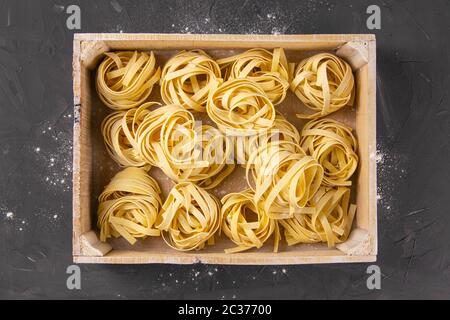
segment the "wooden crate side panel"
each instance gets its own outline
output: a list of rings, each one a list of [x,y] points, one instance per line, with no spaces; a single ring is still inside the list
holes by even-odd
[[[90,76],[89,71],[82,63],[81,54],[81,42],[76,40],[74,42],[74,129],[73,158],[73,227],[73,254],[78,255],[83,254],[82,249],[81,236],[92,228],[91,219],[91,208],[90,204],[91,184],[92,160],[91,137],[91,125],[90,121],[91,109]]]
[[[369,225],[368,190],[369,166],[370,156],[368,147],[369,133],[370,129],[368,126],[369,107],[367,102],[368,82],[368,65],[365,65],[356,72],[356,85],[358,89],[356,96],[356,133],[358,141],[358,152],[359,158],[358,173],[358,178],[356,182],[356,201],[358,205],[356,223],[357,227],[368,230]]]
[[[369,188],[368,192],[369,196],[369,232],[371,235],[373,242],[373,246],[370,254],[376,256],[378,251],[378,238],[377,215],[377,171],[376,154],[377,150],[376,133],[376,86],[376,41],[374,40],[369,41],[369,53],[368,76],[368,104],[370,111],[368,119],[368,125],[370,129],[368,141],[368,151],[370,156],[369,167],[369,174],[368,178],[369,184]]]
[[[165,253],[149,252],[140,252],[128,250],[114,250],[104,256],[100,257],[91,257],[83,256],[75,257],[74,261],[78,263],[95,263],[118,264],[143,264],[156,263],[179,264],[192,264],[196,263],[234,265],[276,265],[299,264],[339,263],[372,262],[376,260],[376,256],[349,256],[344,254],[338,250],[328,250],[309,252],[295,251],[287,253],[269,254],[261,254],[257,252],[252,252],[236,254],[231,254],[219,253],[212,255],[206,255],[199,253],[182,253],[176,252],[170,256]]]
[[[369,41],[369,63],[360,68],[356,74],[356,84],[358,88],[356,115],[356,131],[358,135],[360,163],[358,171],[359,176],[357,182],[357,200],[358,208],[357,212],[356,227],[368,230],[371,243],[370,251],[368,254],[376,255],[377,249],[377,227],[376,186],[376,103],[375,68],[376,62],[375,41]]]
[[[76,34],[74,38],[84,41],[102,42],[113,50],[142,50],[150,48],[155,49],[188,49],[200,46],[205,49],[211,49],[220,48],[225,49],[261,47],[272,48],[281,46],[286,49],[301,50],[333,50],[350,41],[368,41],[373,39],[373,35],[359,34],[347,35],[232,35],[228,34],[220,35],[197,35],[175,34],[123,34]]]
[[[81,41],[75,39],[73,43],[73,77],[74,113],[73,136],[73,206],[73,215],[72,219],[73,223],[72,240],[72,247],[73,255],[80,255],[81,251],[80,243],[81,229],[80,222],[82,218],[81,216],[80,191],[80,172],[79,170],[81,161],[80,134],[80,106],[81,84],[81,66],[80,59]]]

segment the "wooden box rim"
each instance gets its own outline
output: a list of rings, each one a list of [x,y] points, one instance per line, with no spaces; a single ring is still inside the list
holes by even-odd
[[[161,263],[192,264],[190,263],[260,265],[371,262],[376,261],[377,251],[376,162],[376,40],[374,34],[328,34],[294,35],[248,35],[226,34],[173,34],[151,33],[75,33],[74,37],[73,58],[74,125],[73,158],[73,257],[74,263],[101,263],[124,264]],[[185,253],[175,251],[171,254],[156,252],[125,250],[111,250],[110,246],[99,242],[95,233],[85,226],[87,217],[83,216],[81,195],[83,191],[81,187],[82,171],[81,138],[83,133],[80,124],[83,112],[83,95],[81,83],[82,68],[93,64],[100,53],[106,51],[111,44],[113,48],[127,42],[134,42],[138,48],[140,43],[146,44],[150,42],[160,48],[187,48],[191,43],[193,47],[201,45],[202,47],[232,49],[241,43],[241,48],[260,47],[274,48],[280,46],[288,49],[305,50],[336,50],[345,56],[355,70],[366,66],[367,80],[367,95],[364,99],[367,108],[364,114],[367,131],[367,149],[368,159],[367,178],[368,187],[367,226],[364,230],[357,228],[348,240],[336,249],[290,251],[285,253],[264,254],[254,251],[237,254],[213,253],[205,254],[200,251]]]

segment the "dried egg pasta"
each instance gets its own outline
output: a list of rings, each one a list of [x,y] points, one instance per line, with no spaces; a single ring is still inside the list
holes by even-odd
[[[181,251],[186,251],[203,249],[206,243],[210,245],[214,244],[214,235],[220,228],[221,217],[220,214],[220,203],[216,198],[200,187],[188,182],[178,184],[173,187],[162,207],[158,220],[158,227],[161,231],[162,237],[167,244],[174,249]]]
[[[232,144],[217,128],[207,125],[196,126],[194,117],[191,112],[178,105],[168,105],[154,110],[146,115],[139,125],[136,131],[136,142],[143,159],[152,165],[157,166],[171,179],[176,182],[194,182],[205,188],[213,188],[234,170],[234,164],[230,159],[232,155]]]
[[[260,147],[268,144],[274,141],[283,141],[290,142],[300,150],[300,135],[296,127],[286,120],[279,112],[276,116],[273,127],[267,130],[254,135],[238,136],[234,138],[235,148],[235,157],[238,164],[246,165],[251,154]]]
[[[284,228],[284,232],[288,245],[293,245],[299,243],[308,243],[327,242],[329,247],[334,247],[335,244],[344,242],[348,238],[356,210],[356,205],[349,204],[350,196],[350,189],[346,187],[329,188],[321,187],[311,201],[310,205],[314,207],[314,213],[310,214],[299,214],[292,218],[284,220],[279,220],[280,225]]]
[[[274,105],[281,103],[285,98],[289,85],[288,76],[289,76],[287,59],[282,48],[274,48],[273,53],[264,49],[251,49],[240,54],[233,56],[224,58],[217,61],[220,66],[223,70],[225,79],[249,79],[257,83],[267,95]]]
[[[221,85],[210,95],[207,106],[207,111],[208,115],[216,124],[220,130],[228,135],[250,135],[272,127],[275,119],[275,109],[272,103],[263,90],[253,81],[245,79],[233,79],[225,82]]]
[[[358,157],[356,153],[357,145],[357,141],[352,133],[352,129],[343,124],[331,119],[321,119],[319,120],[313,120],[309,122],[303,127],[301,135],[302,135],[301,145],[307,154],[315,157],[324,169],[324,175],[323,184],[327,186],[351,186],[350,180],[357,167],[358,161]]]
[[[112,236],[117,238],[121,236],[127,240],[130,244],[134,244],[137,238],[144,238],[148,236],[159,236],[160,232],[155,226],[158,213],[161,206],[160,189],[156,181],[141,168],[132,167],[128,167],[116,174],[105,188],[99,197],[98,218],[98,226],[100,229],[100,240],[105,241]]]
[[[234,248],[225,249],[225,253],[234,253],[244,251],[253,248],[261,248],[268,238],[273,234],[275,235],[274,244],[274,252],[278,252],[278,245],[280,237],[277,221],[269,218],[267,213],[258,207],[254,200],[254,192],[249,189],[236,193],[232,193],[228,194],[222,198],[222,231],[238,246]]]
[[[325,116],[340,109],[345,106],[352,106],[354,101],[355,92],[354,83],[354,77],[350,65],[340,58],[332,54],[326,53],[320,53],[304,60],[299,63],[294,72],[290,86],[291,89],[307,108],[311,109],[315,113],[309,114],[297,114],[297,117],[305,119],[314,119]]]
[[[252,174],[254,186],[252,188],[255,192],[255,200],[272,219],[283,219],[291,217],[296,213],[305,213],[310,212],[310,208],[307,208],[308,201],[312,198],[320,186],[323,178],[323,170],[317,160],[307,155],[292,143],[284,141],[277,141],[262,147],[253,153],[246,168],[247,181],[251,186],[250,173]]]
[[[142,104],[139,108],[133,108],[126,111],[116,111],[105,117],[101,125],[101,129],[107,151],[110,156],[120,165],[125,167],[127,166],[150,167],[148,162],[141,157],[137,141],[136,140],[136,131],[139,126],[147,114],[151,112],[149,108],[160,104],[152,102]]]
[[[124,51],[120,52],[105,52],[106,57],[100,65],[97,71],[96,86],[97,92],[102,102],[110,108],[116,110],[126,110],[141,105],[150,95],[154,86],[159,80],[161,72],[160,68],[156,68],[156,60],[153,53]]]
[[[192,50],[190,51],[181,51],[170,59],[163,68],[160,82],[161,88],[161,97],[166,104],[175,104],[180,105],[189,110],[201,112],[205,112],[207,99],[211,91],[217,87],[218,83],[222,82],[220,66],[207,54],[201,50]]]

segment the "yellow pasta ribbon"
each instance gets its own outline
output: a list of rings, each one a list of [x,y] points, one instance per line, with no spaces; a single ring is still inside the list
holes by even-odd
[[[192,113],[177,105],[168,105],[156,109],[146,115],[137,128],[136,133],[136,141],[142,158],[147,162],[158,167],[161,145],[164,139],[170,139],[166,135],[177,129],[180,134],[180,139],[185,137],[181,134],[188,130],[192,130],[195,120]]]
[[[275,119],[275,109],[272,103],[263,90],[253,81],[245,79],[233,79],[225,82],[216,89],[210,96],[208,100],[207,109],[208,116],[214,121],[220,130],[228,135],[249,135],[254,134],[272,127]]]
[[[178,177],[178,181],[188,181],[193,182],[206,189],[214,188],[218,185],[233,171],[235,166],[232,157],[232,142],[221,132],[217,129],[209,125],[204,125],[194,128],[195,134],[195,145],[191,153],[195,155],[197,150],[201,150],[200,154],[196,155],[193,164],[200,161],[209,164],[205,167],[197,167],[192,165],[177,172]]]
[[[127,240],[130,244],[134,244],[137,238],[145,238],[148,236],[159,236],[160,232],[155,226],[158,213],[161,206],[160,189],[156,181],[141,168],[132,167],[128,167],[116,174],[105,188],[99,197],[98,218],[97,224],[100,229],[100,240],[105,241],[112,236],[117,238],[121,236]]]
[[[292,217],[295,213],[307,213],[312,211],[307,206],[308,202],[314,195],[319,188],[323,178],[323,170],[317,160],[307,155],[293,143],[286,141],[276,141],[262,147],[253,153],[250,158],[246,168],[246,177],[249,184],[255,192],[255,202],[273,219],[284,219]],[[250,183],[250,174],[252,174],[254,186]]]
[[[206,242],[210,245],[214,244],[214,235],[219,229],[221,220],[220,211],[220,205],[219,201],[205,190],[189,182],[183,182],[174,186],[170,192],[164,204],[158,217],[158,227],[161,231],[162,237],[167,244],[174,249],[181,251],[186,251],[204,249]]]
[[[352,129],[337,121],[330,119],[322,119],[320,120],[313,120],[309,122],[303,127],[301,145],[307,154],[312,156],[318,160],[324,170],[324,175],[323,184],[327,186],[349,186],[353,183],[350,180],[356,169],[358,164],[358,157],[356,152],[357,148],[357,141],[352,133]]]
[[[234,170],[234,163],[230,160],[232,153],[232,146],[230,141],[217,129],[208,125],[196,126],[194,117],[191,112],[178,105],[167,105],[154,110],[148,113],[139,125],[136,131],[136,139],[142,158],[147,162],[158,167],[171,179],[176,182],[194,182],[205,188],[213,188]]]
[[[300,243],[310,243],[327,242],[328,247],[334,247],[336,243],[341,243],[347,240],[356,212],[356,205],[349,205],[350,193],[350,189],[346,187],[329,188],[321,187],[311,201],[311,205],[315,208],[313,214],[302,214],[296,215],[292,218],[278,221],[284,229],[284,232],[288,245],[292,245]]]
[[[264,49],[251,49],[240,54],[233,56],[217,60],[224,73],[224,79],[234,79],[243,78],[251,80],[257,83],[267,95],[274,105],[281,103],[285,99],[287,91],[289,87],[289,83],[288,79],[289,75],[288,63],[283,48],[274,48],[273,53]]]
[[[278,252],[278,246],[280,235],[278,225],[276,221],[269,218],[266,212],[260,209],[254,201],[254,192],[250,189],[235,193],[231,193],[222,198],[222,207],[221,211],[222,215],[222,231],[238,246],[234,248],[225,249],[225,253],[234,253],[244,251],[253,248],[261,248],[270,236],[275,233],[274,252]]]
[[[234,138],[235,144],[235,157],[238,164],[246,165],[251,154],[261,146],[264,146],[274,141],[285,141],[293,143],[292,147],[299,149],[300,135],[296,127],[289,122],[279,113],[277,112],[273,127],[265,131],[262,131],[257,134],[242,136],[238,136]]]
[[[166,104],[175,104],[180,105],[189,110],[201,112],[205,112],[207,99],[211,91],[215,89],[222,80],[220,66],[211,57],[202,50],[192,50],[188,51],[181,51],[170,59],[163,68],[160,82],[161,88],[161,97]]]
[[[138,143],[136,140],[136,133],[137,129],[147,114],[151,113],[150,109],[152,106],[159,105],[159,103],[153,102],[148,102],[137,108],[133,108],[126,111],[116,111],[105,117],[101,125],[101,129],[107,151],[110,156],[121,166],[133,166],[150,168],[149,163],[144,160],[141,156]]]
[[[320,53],[304,60],[300,62],[291,78],[290,88],[303,103],[308,108],[315,112],[311,114],[297,114],[297,117],[305,119],[314,119],[325,116],[340,109],[345,106],[352,106],[354,101],[355,92],[354,83],[354,77],[350,65],[340,58],[332,54],[326,53]]]
[[[124,51],[120,52],[105,52],[106,57],[98,67],[96,81],[96,86],[97,92],[102,102],[110,108],[116,110],[126,110],[141,105],[150,95],[154,86],[159,80],[161,72],[160,68],[156,68],[156,60],[153,53]]]

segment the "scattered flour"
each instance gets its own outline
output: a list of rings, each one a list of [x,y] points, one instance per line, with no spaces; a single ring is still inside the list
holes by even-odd
[[[315,31],[316,27],[313,23],[308,21],[315,21],[311,16],[316,14],[317,8],[321,7],[327,9],[330,13],[335,6],[325,1],[319,1],[309,0],[303,2],[293,10],[286,10],[283,4],[274,3],[270,6],[264,7],[258,4],[258,2],[246,1],[240,9],[243,12],[256,12],[255,17],[251,21],[244,19],[237,15],[229,20],[223,20],[218,13],[224,10],[225,3],[218,2],[208,10],[188,10],[183,12],[183,15],[178,15],[174,16],[175,22],[170,25],[175,32],[186,33],[197,33],[201,34],[216,33],[225,33],[266,34],[285,34],[289,32],[289,28],[297,21],[301,19],[302,25],[308,28],[309,32]]]
[[[378,145],[376,157],[377,165],[377,201],[379,206],[383,209],[382,212],[387,220],[388,219],[392,218],[397,210],[399,204],[397,199],[398,188],[406,178],[407,174],[406,166],[407,164],[407,157],[394,151],[394,150],[385,148],[384,146]]]
[[[9,212],[5,212],[4,215],[6,218],[7,219],[11,220],[14,219],[14,213],[10,211]]]
[[[50,125],[48,125],[40,132],[46,141],[46,145],[33,146],[32,149],[37,162],[46,166],[45,170],[42,170],[42,184],[52,191],[59,193],[71,192],[72,160],[72,134],[69,132],[57,130]],[[71,121],[72,116],[71,114],[67,114],[62,117],[67,121]],[[54,150],[53,152],[48,152],[49,149]]]

